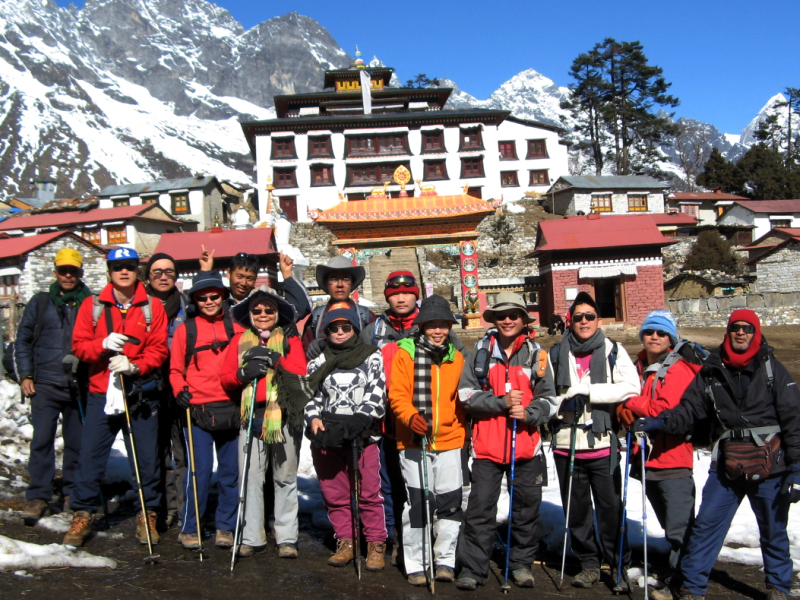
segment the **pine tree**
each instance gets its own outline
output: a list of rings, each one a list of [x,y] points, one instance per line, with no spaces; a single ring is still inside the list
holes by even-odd
[[[740,261],[733,253],[729,243],[721,237],[716,230],[705,230],[700,233],[684,264],[684,270],[703,270],[708,269],[720,271],[730,274],[737,274],[740,269]]]
[[[773,152],[779,152],[783,139],[783,132],[781,126],[778,122],[778,114],[774,113],[769,115],[764,119],[760,121],[756,130],[753,135],[760,142],[770,147]],[[782,103],[775,103],[772,108],[780,108]]]
[[[415,88],[423,88],[428,87],[432,85],[437,87],[439,84],[439,78],[428,78],[426,74],[419,74],[413,79],[409,79],[406,83],[406,87]]]
[[[792,121],[793,113],[800,113],[800,88],[787,87],[784,92],[789,99],[784,103],[787,108],[787,124],[785,137],[787,145],[787,151],[785,159],[787,168],[793,168],[797,163],[795,146],[797,139],[792,130]]]
[[[721,190],[722,192],[734,194],[743,194],[744,190],[744,178],[740,170],[731,162],[725,159],[718,148],[713,148],[710,155],[703,168],[703,172],[697,176],[697,183],[702,187],[713,190]]]
[[[770,148],[763,144],[755,144],[740,160],[735,166],[744,181],[744,185],[750,197],[757,200],[774,199],[790,199],[800,197],[800,173],[786,168],[783,156],[777,151]]]

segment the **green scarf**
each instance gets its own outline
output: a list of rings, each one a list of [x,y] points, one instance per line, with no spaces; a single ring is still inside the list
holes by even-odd
[[[49,295],[55,306],[59,311],[65,306],[70,306],[82,303],[84,299],[92,295],[90,290],[83,281],[79,281],[75,288],[67,292],[63,292],[57,282],[53,282],[50,286],[49,291]]]
[[[274,376],[275,370],[271,367],[264,377],[266,392],[266,403],[262,428],[261,439],[266,443],[284,443],[285,439],[282,429],[282,414],[278,402],[278,392],[277,383]],[[249,328],[241,335],[238,345],[238,363],[243,366],[243,356],[248,350],[259,345],[260,341],[259,335]],[[248,419],[250,408],[255,400],[255,392],[259,381],[257,378],[252,385],[247,385],[242,389],[241,404],[241,422],[245,423]],[[284,334],[282,328],[278,327],[273,330],[266,344],[267,348],[284,356]]]

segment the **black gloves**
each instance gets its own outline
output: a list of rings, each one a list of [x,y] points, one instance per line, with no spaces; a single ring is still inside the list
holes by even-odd
[[[663,431],[666,425],[666,421],[660,417],[645,417],[643,418],[638,418],[633,424],[631,430],[634,433],[639,433],[654,434]]]
[[[561,403],[560,410],[562,412],[570,412],[579,415],[583,414],[584,408],[589,401],[589,397],[582,394],[576,394],[570,398],[566,399]]]
[[[255,346],[243,354],[243,363],[248,363],[255,360],[260,360],[266,363],[268,367],[274,367],[279,361],[281,357],[280,353],[262,346]]]
[[[324,352],[327,342],[327,340],[323,338],[318,338],[311,342],[306,350],[306,355],[308,360],[310,361],[316,358]]]
[[[344,420],[342,424],[344,432],[344,438],[347,440],[352,441],[362,436],[362,435],[372,423],[372,419],[368,416],[362,413],[355,413]]]
[[[323,448],[332,448],[341,447],[345,439],[342,423],[329,423],[324,431],[320,428],[314,437],[314,442],[319,446]]]
[[[787,477],[782,488],[782,493],[789,493],[789,503],[795,503],[800,501],[800,465],[796,464],[791,465],[792,471]]]
[[[186,388],[180,391],[175,397],[175,401],[176,405],[184,410],[190,408],[190,401],[193,396]]]
[[[288,324],[282,326],[283,331],[285,337],[299,337],[299,333],[296,324],[292,323]]]
[[[265,361],[256,359],[249,362],[237,370],[237,378],[243,383],[249,383],[256,379],[263,377],[267,374],[268,366]]]

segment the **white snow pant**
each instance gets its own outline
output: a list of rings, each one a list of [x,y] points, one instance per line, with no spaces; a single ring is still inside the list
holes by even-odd
[[[264,485],[266,472],[271,462],[273,473],[274,495],[274,518],[273,533],[277,544],[298,542],[298,511],[297,474],[301,437],[293,437],[284,424],[283,432],[286,440],[283,444],[267,444],[255,437],[253,439],[246,488],[246,499],[242,537],[242,543],[254,547],[264,546],[267,542],[265,526],[264,501]],[[247,431],[245,426],[240,432],[238,444],[239,448],[239,462],[240,486],[243,477],[247,444]]]
[[[460,449],[442,451],[427,451],[427,462],[429,502],[434,541],[433,550],[434,565],[454,568],[457,542],[462,519],[462,474]],[[422,451],[418,447],[400,451],[400,465],[405,482],[408,500],[404,507],[402,517],[403,539],[403,558],[407,574],[425,571],[430,559],[429,543],[426,537],[424,497],[424,481],[422,475]]]

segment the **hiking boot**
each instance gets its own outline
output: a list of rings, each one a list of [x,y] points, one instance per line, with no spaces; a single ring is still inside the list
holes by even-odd
[[[391,566],[397,566],[398,560],[398,556],[400,544],[396,528],[392,528],[392,535],[387,541],[388,545],[390,543],[392,548],[390,562]]]
[[[572,586],[580,588],[589,588],[600,579],[600,573],[599,568],[593,567],[595,568],[585,568],[577,575],[572,580]]]
[[[700,595],[694,594],[690,592],[685,588],[681,588],[678,594],[679,600],[705,600],[705,595]]]
[[[233,546],[234,540],[233,532],[225,530],[216,530],[215,545],[219,548],[225,549],[229,549]]]
[[[459,577],[456,582],[456,588],[460,590],[469,591],[476,591],[478,583],[474,578],[463,576],[465,577]]]
[[[441,582],[447,582],[452,583],[455,579],[454,571],[453,568],[446,566],[437,566],[435,572],[435,580]]]
[[[179,533],[178,540],[182,545],[184,549],[193,550],[200,550],[200,541],[197,533]]]
[[[426,586],[428,581],[424,572],[415,572],[407,575],[407,582],[413,586]]]
[[[337,539],[337,550],[327,561],[329,565],[336,567],[343,567],[350,563],[354,558],[353,540],[349,539]]]
[[[530,588],[534,587],[534,577],[530,569],[523,567],[512,571],[512,576],[514,584],[518,587],[523,588]]]
[[[75,511],[70,529],[63,539],[63,544],[67,545],[78,546],[82,545],[85,540],[90,534],[92,530],[93,515],[87,511]]]
[[[237,556],[243,558],[247,558],[252,557],[255,553],[255,547],[245,544],[241,544],[237,551]]]
[[[279,558],[292,559],[296,559],[298,555],[298,551],[296,545],[292,543],[282,543],[277,545],[278,554]]]
[[[788,600],[788,594],[776,588],[769,588],[767,595],[767,600]]]
[[[630,588],[627,568],[623,567],[619,584],[617,584],[617,573],[618,569],[614,568],[612,571],[612,592],[615,594],[627,594],[630,592]]]
[[[370,571],[382,571],[385,567],[385,556],[386,544],[381,542],[368,542],[367,558],[365,565],[366,569]]]
[[[152,545],[157,545],[159,542],[159,535],[157,529],[157,515],[155,511],[147,511],[147,520],[149,525],[150,535]],[[148,543],[147,534],[145,527],[143,515],[141,510],[137,515],[136,537],[137,536],[141,545],[145,545]]]
[[[26,502],[23,509],[20,511],[24,519],[39,520],[48,509],[48,503],[42,499],[33,499]]]

